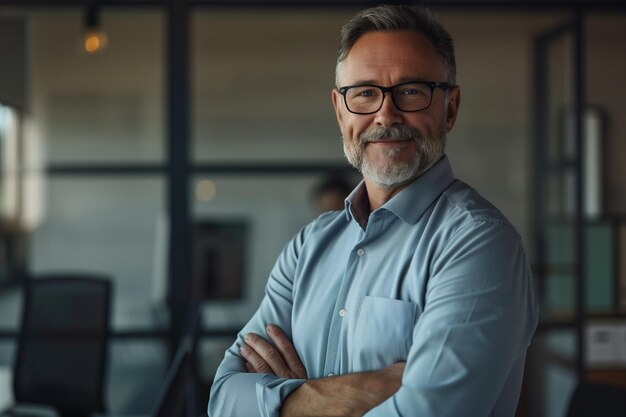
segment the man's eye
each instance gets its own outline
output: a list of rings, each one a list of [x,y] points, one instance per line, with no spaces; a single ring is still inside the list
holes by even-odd
[[[358,92],[357,95],[361,97],[371,97],[375,95],[376,94],[374,90],[370,89],[371,90],[363,90]]]
[[[400,91],[400,95],[418,95],[423,94],[423,92],[419,90],[412,88],[408,88]]]

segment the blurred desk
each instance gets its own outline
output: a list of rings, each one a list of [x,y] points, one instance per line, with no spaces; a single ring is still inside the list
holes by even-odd
[[[587,370],[587,381],[595,383],[603,383],[617,386],[622,388],[626,388],[626,369],[608,369],[604,370]]]

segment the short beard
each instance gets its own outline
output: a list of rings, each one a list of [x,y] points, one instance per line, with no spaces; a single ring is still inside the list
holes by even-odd
[[[441,125],[434,137],[427,137],[421,134],[419,130],[404,125],[388,127],[378,127],[368,132],[361,134],[358,145],[351,144],[343,137],[344,155],[350,164],[361,172],[364,176],[382,188],[393,188],[411,181],[425,172],[444,155],[446,139],[445,127]],[[365,154],[365,147],[368,142],[379,140],[414,140],[416,149],[412,159],[407,162],[400,162],[388,163],[381,167],[374,167]],[[390,148],[383,151],[385,157],[391,158],[401,152],[402,148]]]

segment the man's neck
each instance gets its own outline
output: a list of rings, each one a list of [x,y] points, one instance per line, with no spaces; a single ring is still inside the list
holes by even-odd
[[[364,176],[364,180],[368,196],[369,204],[369,211],[370,213],[379,208],[402,190],[412,183],[423,174],[426,172],[446,155],[442,155],[440,158],[435,160],[418,172],[412,179],[394,186],[386,187],[381,186]]]
[[[383,187],[364,177],[364,180],[367,192],[369,204],[369,209],[370,213],[379,208],[383,205],[403,189],[416,180],[413,179],[405,183],[389,187]]]
[[[364,176],[365,189],[354,195],[351,207],[351,211],[354,218],[365,232],[368,222],[369,215],[388,201],[403,189],[415,180],[412,180],[406,183],[400,184],[394,187],[381,187]]]

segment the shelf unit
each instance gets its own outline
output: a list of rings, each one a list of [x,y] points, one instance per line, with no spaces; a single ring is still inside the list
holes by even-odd
[[[605,354],[602,350],[612,337],[617,350],[626,352],[626,217],[603,214],[602,183],[602,157],[601,132],[589,128],[601,126],[601,112],[586,106],[585,27],[582,14],[574,10],[570,20],[540,35],[534,40],[536,84],[534,106],[535,131],[534,154],[536,166],[533,185],[533,240],[536,286],[541,306],[541,318],[535,342],[539,345],[530,360],[545,365],[553,365],[579,382],[592,381],[626,386],[626,353],[619,359],[596,362]],[[539,370],[542,366],[534,366],[534,372],[543,372],[543,379],[556,378],[553,371]],[[612,335],[607,328],[625,329]]]

